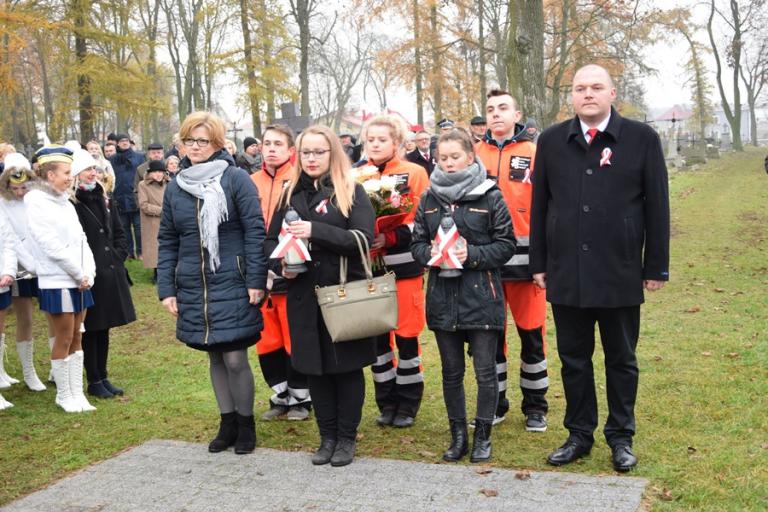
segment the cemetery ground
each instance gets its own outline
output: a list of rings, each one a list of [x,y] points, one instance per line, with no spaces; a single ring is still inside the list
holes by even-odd
[[[671,282],[660,292],[646,295],[638,353],[641,371],[635,446],[641,463],[631,475],[649,479],[643,508],[655,510],[764,510],[768,508],[768,178],[763,169],[764,148],[728,154],[697,169],[671,172],[672,243]],[[109,401],[93,400],[97,412],[67,415],[54,405],[54,387],[42,393],[28,392],[21,383],[2,394],[16,406],[0,413],[0,506],[43,487],[72,472],[154,438],[207,443],[216,433],[218,415],[209,381],[206,355],[185,347],[174,338],[174,322],[158,302],[149,272],[133,261],[128,266],[135,284],[133,291],[139,321],[112,331],[110,380],[126,389],[126,396]],[[513,405],[507,420],[493,430],[493,467],[574,472],[589,475],[612,474],[609,450],[598,430],[591,456],[559,470],[546,465],[545,456],[567,437],[562,425],[564,400],[552,318],[548,322],[550,385],[549,431],[542,434],[526,433],[517,405],[520,397],[516,382],[518,340],[510,331],[510,400]],[[358,447],[360,456],[438,463],[449,437],[440,384],[439,358],[432,335],[425,330],[423,342],[426,389],[423,404],[415,426],[408,430],[382,429],[375,425],[376,412],[371,377],[367,378],[367,396]],[[310,452],[316,448],[319,439],[314,422],[257,422],[258,447]],[[39,315],[35,330],[37,367],[41,378],[47,376],[49,365],[44,321]],[[270,392],[261,377],[255,353],[250,352],[257,388],[256,418],[267,408]],[[5,366],[14,377],[22,376],[13,342],[13,316],[9,314],[6,330],[10,348]],[[606,413],[602,356],[599,344],[594,358],[602,424]],[[470,363],[467,373],[468,410],[474,410],[474,388]]]

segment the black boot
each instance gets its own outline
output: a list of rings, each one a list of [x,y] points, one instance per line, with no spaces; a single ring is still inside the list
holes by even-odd
[[[105,378],[105,379],[102,380],[102,383],[106,389],[112,393],[112,394],[120,396],[124,395],[124,390],[113,385],[109,380]]]
[[[457,462],[468,453],[468,435],[466,418],[461,420],[450,420],[450,426],[452,442],[449,448],[443,453],[443,460],[450,462]]]
[[[311,460],[313,465],[323,465],[330,462],[334,453],[337,442],[335,438],[327,437],[321,437],[321,443],[319,448],[313,456]]]
[[[484,420],[476,419],[475,422],[475,428],[472,452],[470,458],[470,462],[474,463],[479,462],[485,462],[489,460],[491,456],[491,443],[490,438],[491,434],[492,422]]]
[[[236,415],[235,411],[234,412],[221,414],[221,420],[219,430],[217,435],[209,444],[208,450],[212,453],[217,453],[225,450],[234,444],[237,438],[238,430],[237,432]]]
[[[237,413],[237,433],[234,450],[236,454],[247,454],[254,451],[256,443],[255,421],[253,415],[249,416],[243,416]]]
[[[337,442],[332,456],[330,460],[331,465],[335,467],[345,466],[351,463],[354,458],[356,446],[356,439],[341,438]]]
[[[87,391],[89,395],[99,398],[107,399],[116,397],[105,385],[103,381],[98,381],[100,382],[89,383],[87,387]]]

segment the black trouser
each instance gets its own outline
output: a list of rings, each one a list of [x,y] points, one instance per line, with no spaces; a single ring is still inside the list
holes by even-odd
[[[258,356],[261,370],[267,384],[273,389],[274,393],[270,400],[270,406],[299,406],[311,410],[311,394],[308,389],[307,376],[292,367],[289,355],[283,347],[272,352]]]
[[[571,438],[590,445],[594,442],[593,433],[597,426],[598,414],[592,360],[595,343],[595,323],[597,323],[605,356],[606,390],[609,413],[604,429],[605,438],[610,446],[626,443],[631,445],[635,429],[634,407],[637,393],[639,372],[635,351],[639,334],[640,306],[617,308],[580,308],[551,304],[557,333],[558,352],[562,363],[562,377],[566,400],[565,427],[569,430]]]
[[[319,376],[309,375],[308,379],[309,387],[315,411],[315,416],[321,437],[326,437],[336,439],[355,439],[362,416],[362,411],[365,395],[365,380],[363,370],[359,369],[350,372],[337,374],[328,374]]]
[[[380,411],[392,410],[397,413],[416,418],[424,391],[424,385],[418,337],[405,337],[395,334],[395,342],[398,352],[398,365],[394,366],[394,354],[390,341],[390,332],[376,338],[377,361],[372,366],[375,390],[375,398]]]
[[[498,399],[498,380],[495,360],[497,337],[497,331],[475,330],[453,332],[434,330],[441,359],[444,400],[449,420],[463,420],[467,418],[466,411],[464,384],[465,363],[464,356],[464,342],[469,341],[477,384],[477,396],[476,417],[481,420],[493,421]]]
[[[133,210],[135,211],[123,212],[120,215],[126,237],[129,257],[135,256],[137,257],[141,255],[142,251],[141,241],[140,210]]]
[[[84,354],[84,366],[88,383],[95,383],[107,378],[107,362],[109,350],[109,330],[101,330],[97,331],[85,331],[82,335],[82,347]]]

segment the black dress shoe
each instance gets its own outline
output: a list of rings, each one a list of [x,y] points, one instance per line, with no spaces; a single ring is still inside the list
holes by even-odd
[[[612,461],[614,469],[619,472],[627,472],[636,467],[638,462],[637,458],[633,453],[631,447],[627,445],[618,445],[612,448]]]
[[[591,447],[572,440],[569,440],[549,455],[547,461],[550,465],[559,466],[564,465],[572,462],[590,453]]]
[[[414,417],[403,414],[397,414],[392,422],[392,426],[399,428],[407,428],[413,426],[415,420]]]
[[[376,419],[376,423],[380,426],[391,426],[395,420],[396,410],[392,409],[386,409],[381,412],[380,416]]]

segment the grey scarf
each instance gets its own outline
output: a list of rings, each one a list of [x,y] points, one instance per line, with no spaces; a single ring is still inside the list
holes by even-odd
[[[430,177],[430,190],[441,201],[450,205],[461,199],[471,191],[483,183],[486,179],[486,170],[477,159],[473,163],[464,170],[450,173],[444,171],[438,166],[435,167]]]
[[[202,245],[208,250],[211,268],[214,274],[220,262],[218,230],[219,224],[228,219],[227,201],[220,183],[224,171],[229,165],[225,160],[214,160],[214,161],[197,164],[182,170],[176,174],[176,181],[181,188],[195,197],[203,200],[203,205],[200,211],[199,226]]]

